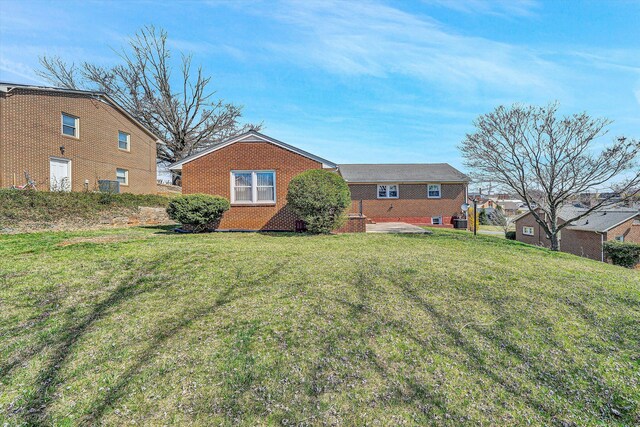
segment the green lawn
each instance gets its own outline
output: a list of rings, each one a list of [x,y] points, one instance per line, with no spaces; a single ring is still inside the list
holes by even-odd
[[[359,234],[328,236],[217,233],[204,235],[179,235],[157,228],[0,236],[0,423],[35,425],[350,425],[631,425],[640,423],[640,277],[637,272],[492,237],[440,229],[432,235]]]

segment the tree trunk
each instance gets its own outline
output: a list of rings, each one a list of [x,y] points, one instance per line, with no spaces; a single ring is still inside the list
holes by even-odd
[[[555,232],[551,234],[550,239],[550,249],[554,251],[558,251],[560,250],[560,246],[559,241],[558,234],[559,233]]]

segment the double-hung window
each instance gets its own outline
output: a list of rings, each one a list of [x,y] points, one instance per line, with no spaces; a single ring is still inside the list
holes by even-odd
[[[78,138],[79,132],[79,118],[62,112],[62,134],[73,137]]]
[[[398,185],[396,184],[377,184],[377,198],[381,199],[390,198],[398,198],[399,194]]]
[[[126,151],[130,151],[130,134],[127,133],[122,131],[118,131],[118,149]]]
[[[441,185],[439,184],[428,184],[427,187],[427,194],[428,198],[441,198]]]
[[[534,236],[534,227],[527,226],[523,226],[522,229],[522,234],[525,235],[530,236]]]
[[[265,204],[275,203],[275,171],[231,171],[231,199],[232,203],[247,204]]]
[[[120,184],[121,185],[128,185],[128,170],[119,168],[118,168],[116,170],[116,179]]]

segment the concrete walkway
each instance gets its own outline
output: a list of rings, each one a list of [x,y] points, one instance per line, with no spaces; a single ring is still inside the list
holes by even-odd
[[[381,222],[383,223],[370,224],[366,224],[366,233],[399,233],[422,234],[430,234],[431,232],[427,230],[417,226],[402,222]]]

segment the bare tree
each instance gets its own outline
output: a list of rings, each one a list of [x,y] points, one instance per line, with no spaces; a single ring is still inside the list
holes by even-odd
[[[214,93],[208,90],[211,77],[204,76],[200,66],[194,73],[191,65],[192,56],[181,54],[180,76],[174,77],[170,51],[167,46],[167,32],[148,26],[143,28],[129,40],[128,46],[119,52],[121,63],[110,68],[84,62],[79,67],[74,63],[67,64],[60,57],[40,57],[41,69],[36,73],[55,85],[72,89],[82,89],[102,91],[111,97],[163,140],[167,145],[158,145],[158,158],[161,162],[172,163],[229,137],[253,129],[259,129],[261,125],[243,125],[239,123],[243,108],[213,97]]]
[[[506,237],[508,230],[509,232],[514,223],[514,217],[507,216],[504,212],[505,211],[498,206],[489,216],[489,220],[491,224],[497,226],[501,227]]]
[[[460,148],[466,164],[481,181],[491,181],[515,191],[525,202],[537,222],[545,232],[552,250],[559,250],[559,232],[573,221],[580,219],[597,209],[620,200],[613,197],[613,193],[622,194],[625,199],[634,195],[640,182],[640,173],[636,161],[640,148],[640,142],[622,137],[615,139],[612,144],[599,152],[595,152],[595,142],[607,133],[606,128],[612,121],[603,118],[595,119],[584,113],[561,117],[558,113],[558,106],[556,102],[545,107],[514,105],[510,108],[501,106],[490,113],[482,115],[474,122],[477,132],[467,135]],[[604,197],[573,218],[563,218],[566,222],[559,224],[558,217],[559,209],[582,193],[595,189],[610,188],[611,197]]]

